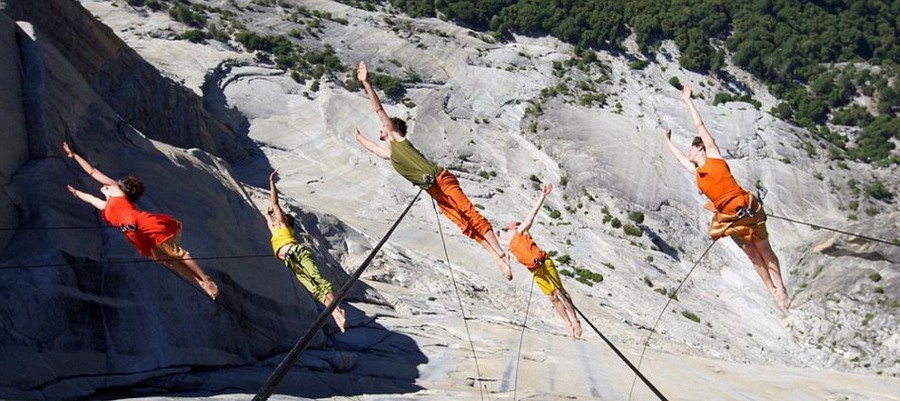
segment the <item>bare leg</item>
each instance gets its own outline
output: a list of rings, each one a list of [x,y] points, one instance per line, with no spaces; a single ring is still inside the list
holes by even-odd
[[[791,303],[788,297],[781,273],[780,263],[771,246],[768,240],[757,241],[753,244],[757,249],[763,260],[767,269],[768,274],[775,288],[773,295],[780,309],[785,312],[789,309]]]
[[[491,229],[484,234],[484,239],[479,242],[494,258],[497,265],[504,277],[508,280],[512,280],[512,274],[508,255],[503,251],[494,232]]]
[[[567,313],[568,306],[571,304],[567,298],[562,294],[560,290],[554,290],[548,297],[558,314],[562,319],[569,333],[573,340],[577,339],[581,334],[581,327],[579,322],[575,318],[574,320],[570,318],[570,313]],[[570,312],[573,309],[569,309]]]
[[[574,306],[568,293],[563,289],[557,289],[558,295],[564,306],[569,317],[568,319],[571,323],[572,330],[574,334],[574,338],[579,338],[582,333],[582,328],[579,320],[578,320]]]
[[[177,260],[167,260],[163,261],[159,261],[162,265],[171,270],[186,280],[190,282],[197,282],[195,275],[185,266]]]
[[[751,261],[756,271],[778,306],[781,310],[786,310],[782,305],[777,294],[779,290],[778,289],[773,281],[768,268],[763,257],[757,248],[754,243],[744,242],[741,247]]]
[[[334,318],[337,325],[342,333],[345,332],[346,318],[344,310],[338,306],[336,306],[332,313],[333,318]],[[328,293],[325,298],[325,303],[326,307],[330,305],[334,300],[334,296],[333,293]]]
[[[186,252],[183,259],[175,260],[169,260],[160,263],[171,269],[183,277],[198,284],[211,299],[215,300],[218,295],[219,291],[215,282],[206,274],[195,260],[190,258],[190,254]]]

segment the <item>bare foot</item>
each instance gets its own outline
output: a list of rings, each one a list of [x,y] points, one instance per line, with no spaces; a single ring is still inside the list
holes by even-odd
[[[341,332],[343,333],[345,332],[346,318],[344,310],[337,306],[332,313],[333,318],[334,318],[337,325]]]
[[[575,320],[573,324],[572,322],[571,328],[573,332],[573,338],[580,338],[583,332],[582,327],[579,321]]]
[[[496,261],[501,272],[505,278],[509,281],[511,281],[513,277],[512,275],[511,268],[508,261],[508,257],[504,254],[504,258],[498,259]]]
[[[199,282],[200,286],[212,300],[216,299],[219,293],[219,290],[216,283],[210,277],[206,277],[203,281]]]
[[[787,313],[791,306],[791,302],[785,290],[782,288],[774,291],[773,295],[775,299],[776,303],[781,311]]]

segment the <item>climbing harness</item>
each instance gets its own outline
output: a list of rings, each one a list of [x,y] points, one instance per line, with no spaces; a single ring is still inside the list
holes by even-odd
[[[317,319],[304,335],[276,368],[254,397],[252,401],[263,401],[267,400],[287,373],[294,366],[317,332],[323,326],[334,310],[340,303],[374,258],[377,253],[388,239],[419,197],[422,192],[421,188],[406,208],[350,278],[341,288],[332,301],[319,315]]]
[[[751,208],[743,206],[741,206],[736,209],[736,213],[735,216],[736,216],[738,220],[742,219],[745,217],[751,217],[751,218],[755,216],[755,213]]]

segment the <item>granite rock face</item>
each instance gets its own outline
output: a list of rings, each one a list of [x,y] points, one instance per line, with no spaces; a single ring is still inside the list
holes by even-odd
[[[387,112],[410,121],[410,139],[419,150],[458,176],[463,189],[495,228],[526,215],[535,198],[537,180],[558,183],[531,232],[543,249],[556,252],[560,271],[601,274],[602,282],[562,277],[577,306],[633,359],[638,357],[648,332],[672,292],[711,243],[705,232],[710,216],[692,178],[666,153],[660,134],[671,127],[676,144],[686,148],[695,129],[669,78],[694,84],[698,106],[741,186],[765,194],[769,232],[794,304],[790,315],[779,313],[743,252],[728,239],[714,243],[660,319],[643,364],[646,374],[686,400],[731,399],[892,400],[898,386],[900,283],[897,247],[791,223],[780,216],[895,241],[900,223],[896,204],[859,195],[865,184],[877,179],[898,194],[897,168],[828,160],[817,138],[766,113],[740,101],[716,106],[707,101],[736,83],[681,70],[671,44],[645,70],[633,70],[623,55],[597,52],[598,63],[578,68],[573,48],[552,38],[518,37],[506,44],[438,19],[410,19],[381,8],[366,10],[327,0],[302,2],[308,12],[320,15],[314,24],[293,20],[291,2],[195,1],[230,13],[259,34],[284,35],[292,28],[315,34],[289,40],[316,51],[329,44],[346,67],[366,59],[372,71],[408,79],[404,101],[384,99]],[[355,127],[374,140],[380,125],[363,93],[346,90],[348,72],[300,83],[270,63],[258,62],[235,41],[196,44],[170,38],[188,28],[160,13],[114,1],[81,1],[109,29],[89,18],[87,32],[104,33],[104,45],[80,55],[56,48],[89,34],[41,33],[52,24],[23,1],[0,2],[15,10],[20,59],[1,59],[0,71],[20,69],[21,112],[12,93],[1,94],[4,113],[23,113],[30,152],[10,151],[10,182],[4,188],[11,208],[1,217],[21,226],[102,225],[94,211],[65,193],[65,183],[92,190],[97,186],[59,155],[58,143],[68,135],[87,158],[111,174],[138,173],[150,188],[140,206],[172,214],[185,222],[184,246],[197,256],[268,253],[268,234],[259,211],[266,201],[265,181],[273,166],[281,167],[280,189],[333,283],[344,282],[343,268],[357,266],[416,191],[386,163],[366,153],[352,138]],[[25,367],[0,372],[5,398],[79,397],[111,387],[143,384],[172,393],[189,390],[253,392],[293,338],[315,316],[314,304],[274,259],[204,262],[223,287],[223,306],[214,305],[158,265],[126,263],[138,256],[117,232],[16,232],[8,238],[2,261],[11,264],[66,264],[62,267],[3,270],[2,353]],[[317,338],[310,371],[331,370],[328,383],[303,369],[293,372],[290,394],[319,398],[390,392],[397,399],[477,399],[463,383],[473,376],[470,346],[476,348],[489,388],[502,396],[520,386],[525,399],[625,399],[632,376],[589,331],[580,342],[569,342],[557,314],[518,265],[512,283],[503,280],[489,256],[433,210],[428,198],[420,199],[363,276],[365,283],[352,294],[365,322],[342,335]],[[218,124],[196,120],[210,114],[235,131],[212,141],[196,128]],[[175,136],[140,127],[173,108],[168,124],[186,131]],[[166,94],[157,110],[141,102],[147,92]],[[525,345],[517,352],[523,315],[528,317]],[[605,100],[581,102],[586,86]],[[139,79],[122,71],[141,64]],[[168,79],[184,83],[184,89],[157,83]],[[70,3],[59,5],[80,16],[84,11]],[[185,370],[209,366],[207,375]]]
[[[252,156],[254,148],[247,139],[240,125],[228,125],[211,116],[211,110],[196,93],[167,77],[130,48],[107,27],[99,22],[77,2],[64,0],[33,1],[21,0],[5,0],[0,5],[6,15],[14,20],[28,22],[42,36],[40,40],[52,43],[86,84],[122,119],[150,138],[184,148],[199,148],[230,161],[244,160]]]
[[[236,182],[226,161],[209,153],[220,149],[223,155],[238,159],[251,154],[247,142],[208,117],[198,96],[162,76],[74,1],[6,2],[0,4],[0,111],[3,123],[0,156],[0,216],[4,230],[0,236],[0,356],[0,399],[69,399],[85,397],[193,368],[259,364],[289,349],[318,314],[318,303],[301,287],[290,271],[272,256],[262,210],[267,194]],[[134,174],[142,178],[147,191],[137,206],[145,210],[172,215],[183,223],[181,243],[218,283],[222,295],[213,303],[196,287],[159,264],[141,257],[116,228],[107,226],[93,207],[72,197],[66,189],[67,183],[100,197],[99,185],[62,154],[62,141],[68,141],[97,168],[112,177]],[[328,254],[324,232],[342,238],[352,237],[339,222],[285,205],[311,222],[310,242],[327,278],[337,283],[347,278],[335,259]],[[206,146],[208,150],[178,148],[150,137],[150,132],[161,132],[167,141],[185,146]],[[323,348],[327,338],[319,332],[312,345]],[[158,120],[146,114],[169,115]]]

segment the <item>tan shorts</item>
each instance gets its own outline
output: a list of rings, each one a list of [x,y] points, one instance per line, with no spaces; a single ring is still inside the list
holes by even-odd
[[[187,251],[180,247],[181,230],[178,230],[174,236],[166,240],[151,250],[151,259],[155,260],[176,259],[182,259],[186,256]]]
[[[748,242],[754,242],[766,240],[768,236],[766,225],[767,216],[761,202],[751,195],[748,195],[749,199],[750,209],[754,211],[754,216],[746,216],[740,219],[736,216],[723,213],[715,212],[709,227],[708,232],[712,239],[715,241],[725,236],[729,236],[740,246]]]

